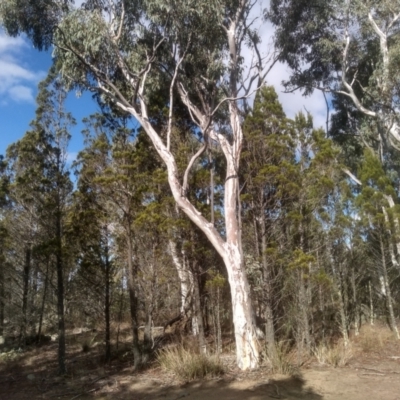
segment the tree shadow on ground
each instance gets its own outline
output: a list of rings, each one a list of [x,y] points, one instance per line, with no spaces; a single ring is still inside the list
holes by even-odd
[[[15,400],[50,399],[57,398],[70,400],[74,399],[81,400],[95,399],[108,400],[126,399],[133,400],[150,400],[154,399],[173,400],[183,399],[194,400],[253,400],[270,399],[295,400],[299,399],[316,400],[324,398],[309,388],[301,377],[277,377],[271,378],[265,373],[257,373],[257,379],[246,379],[240,373],[233,378],[230,374],[218,379],[199,381],[178,385],[169,377],[154,367],[138,373],[134,371],[132,363],[128,361],[114,360],[111,366],[104,365],[100,360],[101,352],[94,350],[88,353],[82,353],[77,345],[67,353],[67,361],[68,375],[61,377],[57,375],[57,343],[50,343],[39,347],[30,347],[23,351],[16,360],[5,365],[0,365],[0,399]]]
[[[262,382],[249,381],[227,380],[223,378],[218,380],[195,382],[180,386],[160,386],[155,383],[144,385],[139,376],[130,383],[122,383],[113,392],[104,396],[104,399],[128,399],[147,400],[156,399],[175,400],[187,398],[191,400],[220,400],[224,399],[235,400],[252,400],[271,399],[294,400],[300,399],[315,400],[324,399],[321,395],[306,387],[305,381],[300,377],[285,377],[274,379],[266,379]]]

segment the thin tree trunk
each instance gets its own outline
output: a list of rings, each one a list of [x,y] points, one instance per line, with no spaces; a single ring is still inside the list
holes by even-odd
[[[144,334],[143,347],[144,351],[142,356],[144,365],[149,359],[153,343],[153,311],[154,305],[152,300],[147,310],[146,317],[146,319],[144,329]]]
[[[357,291],[355,273],[355,269],[353,264],[351,267],[351,282],[353,299],[354,315],[354,322],[355,336],[359,336],[360,324],[360,310],[357,297]]]
[[[156,261],[155,250],[155,246],[153,246],[153,259],[149,266],[152,277],[152,287],[150,295],[150,299],[147,303],[146,318],[144,329],[143,350],[143,363],[145,363],[149,360],[152,348],[154,344],[153,331],[153,314],[155,307],[155,294],[157,290],[155,286],[155,280],[154,263],[158,261]]]
[[[217,352],[218,354],[222,353],[222,334],[220,316],[220,288],[221,287],[217,286],[217,297],[216,316],[216,327],[217,331],[216,335],[217,337]]]
[[[369,279],[368,284],[369,297],[370,309],[370,324],[371,326],[374,325],[374,308],[372,294],[371,282]]]
[[[138,329],[137,308],[138,301],[137,300],[135,283],[136,277],[136,269],[133,260],[134,255],[132,242],[131,231],[130,226],[128,227],[127,244],[127,250],[128,282],[128,287],[130,302],[130,315],[131,319],[132,339],[134,362],[134,368],[140,368],[142,364],[142,356],[139,345]]]
[[[57,303],[58,325],[58,357],[59,371],[60,375],[66,374],[65,356],[66,358],[65,330],[64,302],[64,289],[63,266],[62,255],[61,232],[61,219],[60,210],[58,210],[57,215],[56,227],[57,247],[56,259],[57,281]]]
[[[394,228],[394,235],[391,235],[391,238],[394,238],[394,243],[395,241],[397,251],[397,255],[400,256],[400,226],[398,217],[395,215],[393,216]],[[384,195],[384,196],[388,202],[389,206],[389,208],[393,209],[395,207],[395,203],[392,196],[390,195]],[[391,256],[393,264],[393,265],[399,268],[400,268],[400,266],[394,253],[393,248],[392,251]],[[388,229],[390,227],[388,215],[386,210],[385,207],[382,207],[385,219],[388,225]]]
[[[3,249],[1,247],[0,252],[0,344],[4,344],[4,329],[5,309],[5,268],[4,257],[2,253]]]
[[[387,267],[386,262],[385,251],[383,241],[381,236],[380,238],[380,242],[382,261],[382,268],[385,288],[386,294],[386,301],[389,314],[390,327],[395,334],[398,340],[399,339],[400,339],[399,331],[398,331],[397,327],[393,308],[392,301],[391,291],[388,279]]]
[[[299,292],[298,294],[299,298],[300,314],[302,334],[302,340],[305,341],[307,353],[311,352],[311,342],[309,320],[309,316],[307,292],[304,276],[303,270],[299,270],[298,279],[299,277]],[[304,225],[302,220],[300,227],[300,247],[305,255],[306,251]]]
[[[20,333],[20,345],[25,345],[26,336],[27,320],[27,306],[28,302],[29,282],[30,269],[31,259],[31,249],[29,243],[25,251],[25,262],[23,272],[23,293],[22,316],[22,321]]]
[[[38,343],[40,343],[42,334],[42,328],[43,320],[45,305],[46,298],[48,287],[49,277],[48,279],[49,271],[49,260],[47,260],[46,271],[45,279],[44,284],[43,293],[40,311],[39,320],[38,332],[37,337]]]
[[[37,294],[38,288],[38,276],[39,272],[37,267],[36,266],[36,262],[32,264],[37,268],[34,268],[32,275],[32,287],[30,291],[30,298],[28,302],[29,304],[28,310],[29,320],[30,336],[34,339],[36,335],[36,306],[35,302]]]
[[[263,298],[265,317],[265,331],[267,346],[268,355],[273,358],[276,354],[275,339],[275,333],[273,312],[272,301],[273,296],[272,291],[272,287],[270,267],[268,264],[267,255],[266,227],[265,216],[265,211],[263,206],[259,217],[261,230],[261,248],[263,271],[263,276],[264,300]]]
[[[191,301],[192,301],[193,289],[192,280],[193,282],[192,272],[190,271],[185,259],[185,254],[182,249],[182,260],[178,257],[177,245],[174,239],[169,239],[169,251],[171,255],[174,265],[177,271],[181,290],[180,312],[182,316],[186,315],[187,311],[189,310]]]
[[[197,333],[200,353],[206,354],[207,351],[204,331],[203,314],[201,304],[198,267],[195,259],[193,262],[193,295],[194,299],[193,304],[194,314],[193,316],[196,320],[197,329]]]
[[[210,221],[213,226],[214,224],[214,176],[214,167],[213,163],[212,154],[210,150],[208,156],[209,156],[210,172],[210,212],[211,216]]]
[[[106,243],[105,248],[105,308],[104,306],[105,320],[105,362],[108,363],[111,361],[111,350],[110,315],[110,293],[111,287],[110,282],[111,266],[109,258],[108,236],[107,227],[105,227],[105,239]]]
[[[124,286],[122,278],[121,280],[121,291],[119,308],[118,319],[118,325],[116,341],[116,347],[117,351],[119,347],[119,342],[120,328],[122,320],[123,311],[124,301]]]
[[[343,296],[343,292],[342,280],[335,266],[335,261],[332,255],[332,250],[329,243],[327,247],[330,257],[331,262],[332,274],[336,288],[337,293],[337,297],[339,301],[340,328],[343,338],[344,342],[344,346],[347,347],[349,343],[348,328],[348,321]]]
[[[308,304],[305,283],[304,275],[303,271],[299,271],[299,294],[300,316],[301,320],[302,338],[306,345],[306,349],[308,353],[311,351],[311,343],[310,330],[308,314]]]

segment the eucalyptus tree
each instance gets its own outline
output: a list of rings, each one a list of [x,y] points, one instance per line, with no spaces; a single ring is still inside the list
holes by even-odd
[[[54,33],[55,54],[63,78],[71,88],[93,90],[114,101],[117,106],[134,116],[149,137],[168,170],[168,181],[177,204],[206,235],[225,262],[231,288],[238,365],[243,369],[257,367],[259,354],[247,279],[243,264],[240,224],[238,218],[238,174],[243,137],[242,122],[242,111],[246,109],[246,98],[262,80],[274,60],[265,56],[261,51],[260,38],[253,24],[252,9],[256,18],[261,14],[262,2],[249,0],[215,1],[204,0],[195,2],[166,0],[134,1],[119,0],[107,1],[88,0],[82,8],[62,15]],[[224,154],[226,162],[224,206],[225,228],[222,234],[194,207],[188,198],[188,178],[197,159],[206,150],[210,142],[217,143]],[[183,103],[201,137],[198,148],[189,162],[181,178],[170,145],[173,133],[175,102],[176,97]],[[36,39],[32,32],[40,32],[32,21],[23,18],[28,1],[15,2],[10,0],[0,10],[5,28],[11,35],[26,32]],[[152,92],[160,83],[168,82],[169,88],[164,101],[168,111],[160,127],[158,110],[151,109]],[[243,56],[248,48],[255,58],[245,64]]]
[[[271,0],[271,10],[266,14],[277,27],[275,44],[280,51],[280,59],[288,63],[293,72],[286,84],[289,91],[301,87],[307,94],[315,89],[339,94],[349,99],[361,114],[376,120],[379,128],[375,134],[382,146],[389,144],[399,148],[400,134],[396,106],[398,102],[398,72],[397,65],[399,54],[400,1],[386,1],[336,0],[328,4],[320,0],[305,1],[289,0]]]

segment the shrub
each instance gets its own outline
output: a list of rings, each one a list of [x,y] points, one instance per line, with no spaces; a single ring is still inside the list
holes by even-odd
[[[158,361],[160,365],[164,370],[172,372],[181,379],[185,381],[189,381],[202,378],[219,376],[224,373],[224,368],[218,357],[214,356],[209,356],[202,354],[197,354],[186,349],[181,346],[179,347],[174,347],[161,350],[158,354]]]

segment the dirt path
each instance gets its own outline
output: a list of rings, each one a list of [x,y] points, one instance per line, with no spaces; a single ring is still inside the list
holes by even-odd
[[[222,378],[189,383],[182,385],[171,375],[164,373],[156,363],[145,372],[135,373],[131,363],[123,350],[120,358],[107,367],[101,361],[101,352],[94,349],[87,353],[83,353],[79,343],[70,345],[68,357],[68,375],[64,377],[57,376],[57,346],[54,342],[38,348],[32,347],[21,353],[17,353],[15,360],[0,363],[0,400],[23,400],[46,399],[79,400],[158,400],[267,400],[271,399],[292,400],[302,399],[311,400],[400,400],[400,342],[381,335],[374,327],[369,337],[367,333],[352,342],[353,355],[345,368],[335,368],[318,365],[316,358],[310,358],[306,368],[302,369],[298,377],[271,375],[267,368],[249,372],[240,372],[235,365],[235,355],[227,353],[223,356],[227,372]]]
[[[85,377],[63,380],[45,381],[38,376],[32,381],[26,376],[5,376],[0,375],[0,400],[51,399],[57,398],[70,400],[75,399],[86,400],[90,399],[113,400],[150,400],[154,399],[175,400],[181,399],[194,400],[260,400],[271,399],[294,400],[300,399],[311,400],[400,400],[400,362],[387,363],[385,370],[383,365],[373,367],[317,368],[302,370],[301,377],[269,376],[263,376],[260,372],[256,380],[237,376],[180,385],[169,383],[148,373],[130,376],[126,374],[102,377],[91,375]]]
[[[180,399],[197,400],[260,400],[271,399],[294,400],[300,399],[311,400],[400,400],[400,365],[394,365],[398,370],[377,370],[373,368],[319,368],[302,371],[302,377],[294,378],[282,376],[273,376],[258,380],[238,379],[231,381],[225,378],[220,380],[189,384],[179,387],[162,387],[155,381],[145,383],[139,379],[131,382],[121,382],[120,388],[115,397],[104,397],[104,399],[155,399],[176,400]]]

